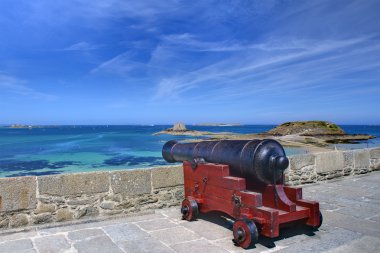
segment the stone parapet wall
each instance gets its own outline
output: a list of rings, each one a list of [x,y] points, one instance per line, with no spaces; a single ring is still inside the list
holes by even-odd
[[[0,178],[0,229],[4,229],[38,224],[82,219],[91,217],[133,213],[178,205],[183,198],[183,175],[182,166],[176,166],[160,167],[148,169],[129,170],[106,172],[95,172],[32,177]]]
[[[32,177],[0,178],[0,229],[28,226],[36,224],[49,223],[100,217],[106,217],[112,215],[123,215],[179,205],[183,198],[183,174],[182,165],[133,170],[82,173]],[[286,171],[285,178],[287,185],[296,185],[315,182],[345,176],[365,173],[376,170],[380,170],[380,148],[349,151],[335,151],[322,153],[290,156],[290,167]]]
[[[285,172],[285,182],[289,185],[297,185],[309,183],[314,183],[318,181],[323,181],[344,176],[362,174],[377,170],[380,170],[380,148],[374,148],[370,149],[365,149],[342,151],[334,151],[311,154],[289,156],[290,163],[289,167]]]

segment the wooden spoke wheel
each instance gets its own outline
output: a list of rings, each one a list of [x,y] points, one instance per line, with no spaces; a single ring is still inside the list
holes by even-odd
[[[181,208],[182,218],[187,220],[189,221],[193,221],[197,219],[199,213],[197,201],[190,199],[184,199],[182,202]]]
[[[234,222],[233,229],[233,234],[234,238],[233,240],[236,245],[246,249],[254,245],[258,240],[258,231],[256,226],[254,222],[248,219],[241,219],[243,220],[238,220]]]

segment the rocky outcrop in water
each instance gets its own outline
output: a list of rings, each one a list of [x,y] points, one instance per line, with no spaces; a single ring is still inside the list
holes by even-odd
[[[276,135],[280,136],[297,134],[298,135],[304,136],[327,135],[346,135],[345,131],[337,125],[333,123],[325,121],[296,121],[294,122],[287,122],[280,125],[266,132],[266,134],[272,135]]]
[[[199,136],[203,136],[212,134],[211,132],[207,132],[192,130],[187,129],[184,123],[175,123],[172,128],[168,128],[168,129],[152,134],[155,135],[167,134],[174,135],[182,135]]]

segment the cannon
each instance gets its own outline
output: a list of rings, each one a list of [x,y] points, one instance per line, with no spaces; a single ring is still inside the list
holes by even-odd
[[[289,161],[281,144],[271,138],[263,140],[237,140],[203,141],[195,143],[180,143],[176,141],[169,141],[163,146],[162,153],[163,158],[169,163],[183,162],[184,178],[184,188],[185,198],[182,202],[181,211],[183,219],[190,221],[196,220],[199,214],[214,211],[219,211],[233,218],[233,243],[244,248],[250,248],[258,241],[259,235],[272,238],[278,237],[280,233],[280,227],[297,223],[302,223],[313,229],[318,229],[322,223],[322,215],[320,211],[318,202],[302,199],[302,188],[285,186],[284,181],[284,170],[289,166]]]

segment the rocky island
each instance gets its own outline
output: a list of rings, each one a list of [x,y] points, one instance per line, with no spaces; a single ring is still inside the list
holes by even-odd
[[[154,135],[168,134],[173,135],[178,135],[197,136],[207,136],[217,134],[222,134],[220,133],[216,133],[204,131],[191,130],[187,129],[184,123],[180,122],[179,123],[175,123],[172,128],[169,128],[153,134]]]
[[[371,135],[365,134],[347,134],[342,128],[335,124],[330,122],[324,121],[298,121],[296,122],[287,122],[280,125],[262,134],[264,135],[273,136],[278,136],[283,137],[290,136],[298,137],[298,139],[303,139],[307,143],[327,144],[348,143],[356,143],[359,141],[368,140],[376,137]]]
[[[268,138],[278,140],[283,146],[294,147],[300,147],[305,148],[311,151],[321,151],[333,148],[330,144],[345,143],[356,143],[375,138],[375,136],[364,134],[348,134],[339,126],[333,123],[325,121],[297,121],[295,122],[286,122],[266,132],[261,133],[243,134],[227,132],[208,132],[192,130],[187,129],[183,123],[177,123],[171,128],[155,133],[155,135],[164,134],[191,136],[198,137],[202,136],[208,140],[216,140],[227,139],[231,140],[256,139],[261,139]],[[184,141],[191,141],[189,142],[199,141],[199,139],[192,138]]]

